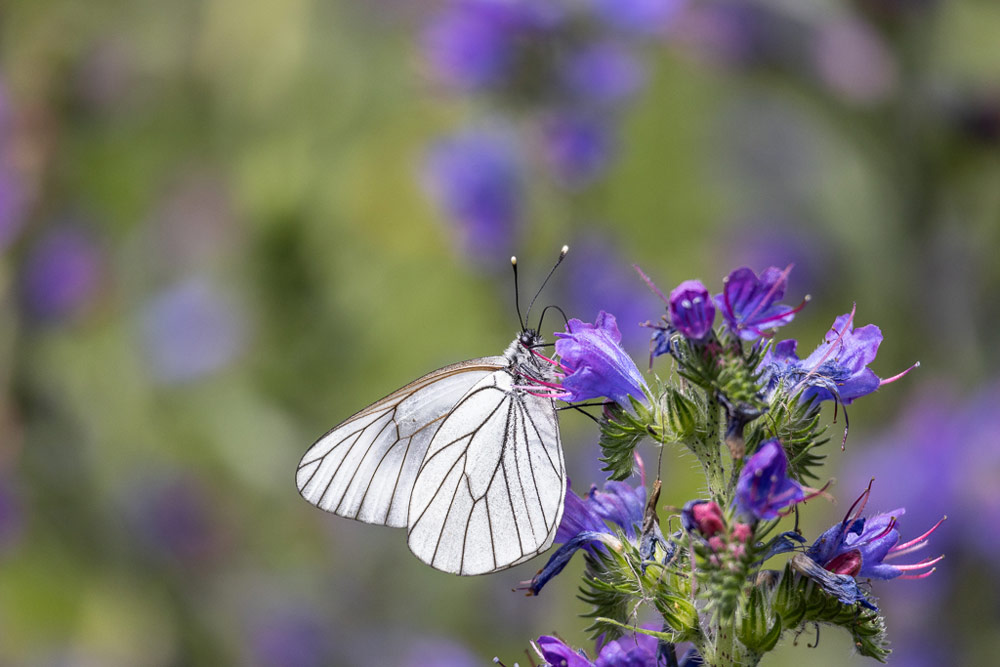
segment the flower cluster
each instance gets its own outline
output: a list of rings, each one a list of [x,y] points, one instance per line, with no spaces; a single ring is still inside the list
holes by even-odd
[[[577,1],[553,0],[541,3],[527,0],[448,0],[423,30],[422,53],[430,78],[441,88],[462,97],[485,98],[506,111],[505,118],[480,119],[435,143],[428,157],[426,175],[428,190],[456,225],[465,250],[472,253],[496,252],[497,242],[511,243],[523,218],[523,187],[530,164],[539,164],[558,186],[572,191],[590,185],[603,175],[617,150],[620,115],[644,84],[645,73],[637,51],[642,42],[663,33],[682,3],[678,0]]]
[[[583,498],[567,490],[562,521],[555,537],[560,544],[543,568],[520,588],[535,596],[582,550],[586,561],[582,599],[593,605],[591,631],[599,646],[595,661],[555,637],[543,636],[533,646],[548,665],[756,665],[787,631],[798,632],[808,622],[844,627],[861,653],[883,661],[888,654],[883,617],[865,580],[925,579],[943,557],[896,561],[925,548],[941,521],[916,538],[903,540],[899,527],[904,508],[864,516],[870,485],[841,521],[809,542],[798,530],[775,531],[784,518],[826,491],[811,489],[804,480],[819,477],[817,448],[825,441],[820,405],[828,399],[847,404],[885,384],[870,367],[883,337],[876,326],[853,327],[854,311],[839,317],[815,352],[802,361],[794,355],[795,341],[772,341],[774,329],[790,324],[807,300],[794,307],[783,303],[790,270],[771,267],[758,274],[747,267],[732,271],[714,297],[700,280],[683,281],[665,297],[668,312],[654,334],[653,348],[663,345],[686,383],[676,386],[642,374],[620,345],[621,336],[614,316],[602,310],[593,324],[571,318],[558,334],[554,359],[538,355],[556,367],[555,380],[538,388],[540,393],[574,403],[604,397],[600,444],[614,480],[625,480],[634,469],[637,443],[649,436],[661,446],[686,446],[704,470],[708,496],[686,502],[675,514],[677,530],[664,537],[658,517],[659,478],[647,500],[643,468],[639,484],[610,480],[601,492],[594,486]],[[644,605],[660,616],[652,625],[635,625]],[[765,570],[774,555],[792,553],[783,570]],[[683,642],[692,642],[689,651],[677,648]]]

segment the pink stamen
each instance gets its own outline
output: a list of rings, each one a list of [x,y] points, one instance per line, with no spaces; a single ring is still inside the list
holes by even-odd
[[[936,524],[923,534],[903,544],[897,545],[890,550],[890,553],[898,552],[907,549],[915,544],[924,540],[932,534],[947,518],[947,516],[943,516]]]
[[[882,379],[879,386],[891,383],[896,381],[907,375],[908,373],[916,368],[920,367],[920,362],[918,361],[908,368],[896,375],[886,379]]]
[[[910,580],[923,579],[928,577],[936,571],[936,568],[932,568],[930,571],[917,575],[901,575],[898,579]]]
[[[890,533],[895,529],[898,524],[896,517],[891,517],[890,521],[882,532],[873,537],[868,540],[869,542],[881,539]]]
[[[806,295],[800,304],[791,310],[773,315],[770,317],[758,321],[758,323],[764,323],[794,315],[801,311],[811,299],[811,295]]]
[[[655,285],[652,281],[641,269],[637,264],[633,264],[633,267],[637,272],[641,278],[652,291],[665,303],[669,304],[669,301]]]
[[[906,565],[894,566],[898,571],[908,572],[923,569],[934,565],[944,559],[944,555],[941,555],[932,559],[927,559],[918,563],[910,564]]]
[[[788,276],[794,265],[790,263],[782,273],[779,280],[775,282],[765,296],[761,299],[759,301],[756,308],[748,315],[744,317],[744,320],[751,320],[761,309],[764,303],[770,299],[778,289],[779,287],[784,285]],[[727,307],[729,304],[727,299],[727,301]]]
[[[859,518],[867,502],[874,480],[872,477],[867,488],[854,502],[847,512],[841,525],[846,525],[850,518],[852,512],[857,508],[857,511],[853,518],[855,519]],[[858,506],[860,502],[860,508]]]
[[[834,351],[842,341],[847,332],[851,330],[856,311],[856,303],[852,306],[852,310],[848,319],[841,331],[839,331],[835,340],[829,343],[829,348],[815,365],[814,369],[804,378],[802,382],[815,375],[815,369],[823,364],[834,352]]]

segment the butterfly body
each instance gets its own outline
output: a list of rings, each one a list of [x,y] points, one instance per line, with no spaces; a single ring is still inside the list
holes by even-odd
[[[465,575],[497,571],[526,561],[550,547],[562,515],[566,478],[554,399],[537,390],[556,380],[555,366],[531,352],[542,341],[534,331],[524,330],[512,342],[502,355],[475,359],[446,366],[420,378],[353,415],[318,440],[302,457],[295,480],[303,498],[326,511],[369,523],[407,528],[409,548],[418,558],[440,570]]]

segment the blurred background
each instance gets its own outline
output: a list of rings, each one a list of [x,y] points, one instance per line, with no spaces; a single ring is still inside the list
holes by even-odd
[[[886,378],[920,360],[921,369],[851,407],[846,452],[838,450],[842,413],[827,448],[837,504],[812,502],[803,514],[807,536],[838,520],[873,475],[872,511],[907,506],[902,536],[914,537],[948,514],[929,551],[948,557],[926,580],[875,582],[900,665],[991,664],[1000,649],[1000,537],[1000,260],[1000,4],[992,0],[566,0],[384,0],[378,3],[240,0],[114,1],[6,0],[0,14],[0,665],[487,665],[495,655],[526,666],[528,641],[551,632],[590,650],[576,598],[578,562],[533,599],[510,590],[541,567],[541,559],[496,575],[466,579],[434,572],[407,553],[404,531],[363,525],[317,511],[297,495],[292,474],[306,447],[333,425],[393,389],[446,362],[499,353],[518,330],[508,258],[518,253],[525,293],[539,284],[564,242],[572,251],[541,299],[590,322],[601,308],[616,313],[630,351],[643,367],[649,335],[638,323],[658,319],[664,307],[631,270],[638,262],[664,292],[686,278],[700,278],[715,291],[731,268],[792,264],[789,303],[811,293],[813,301],[783,333],[808,354],[836,316],[857,305],[856,324],[878,323],[886,339],[873,369]],[[601,482],[595,428],[579,414],[563,413],[564,447],[576,491]],[[825,630],[816,649],[811,629],[793,645],[791,635],[769,664],[863,664],[843,632]],[[678,505],[700,493],[692,458],[665,453],[663,503]]]

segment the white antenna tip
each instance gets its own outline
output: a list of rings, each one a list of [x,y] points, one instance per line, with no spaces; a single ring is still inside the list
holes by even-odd
[[[560,256],[563,257],[568,253],[569,249],[568,245],[563,245],[561,249]]]
[[[517,262],[517,260],[516,256],[511,256],[511,259],[510,259],[512,266],[516,266]]]

